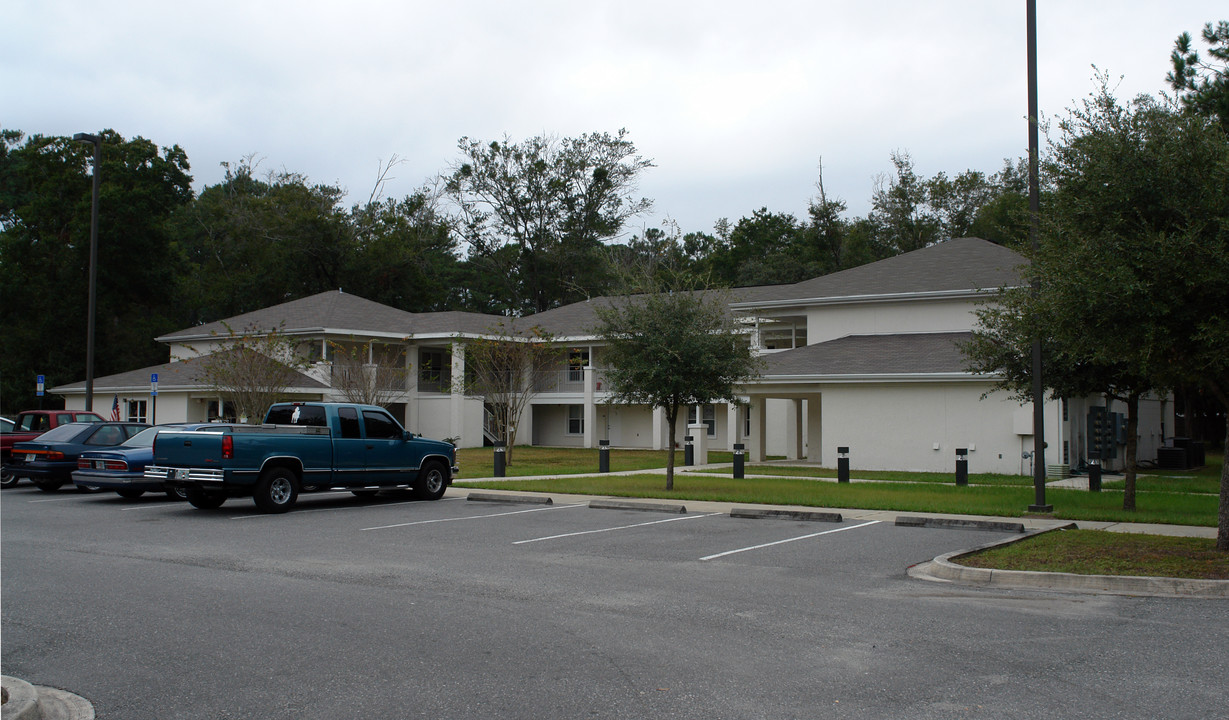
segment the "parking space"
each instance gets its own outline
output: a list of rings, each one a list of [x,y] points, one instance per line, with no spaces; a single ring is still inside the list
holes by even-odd
[[[983,543],[1007,534],[900,528],[878,520],[810,521],[775,518],[762,519],[732,518],[729,513],[706,510],[678,513],[590,508],[588,502],[569,500],[548,504],[467,501],[463,493],[454,493],[435,503],[400,497],[358,498],[345,491],[306,494],[289,514],[261,514],[246,498],[231,499],[217,511],[202,511],[154,494],[133,501],[102,493],[92,494],[70,491],[48,494],[30,488],[5,491],[5,501],[51,513],[72,524],[89,520],[114,534],[119,526],[130,525],[135,532],[129,538],[139,543],[156,523],[156,534],[170,530],[199,548],[216,547],[220,553],[239,537],[251,542],[268,533],[301,551],[315,549],[328,556],[356,542],[371,552],[409,547],[449,548],[452,552],[493,554],[511,563],[518,557],[564,554],[639,561],[713,563],[747,566],[761,565],[835,571],[854,564],[890,573],[945,552]]]

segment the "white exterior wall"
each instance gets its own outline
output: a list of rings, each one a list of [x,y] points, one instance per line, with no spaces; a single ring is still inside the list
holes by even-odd
[[[823,457],[835,460],[837,446],[849,446],[851,467],[856,475],[856,469],[955,472],[955,448],[969,448],[969,472],[1027,474],[1030,468],[1021,453],[1032,448],[1032,437],[1017,434],[1014,418],[1021,405],[999,393],[980,400],[988,385],[981,383],[923,383],[901,384],[884,383],[825,386],[823,393],[822,416]],[[1060,415],[1058,403],[1046,403],[1047,418]]]
[[[827,304],[807,308],[807,344],[816,344],[852,335],[936,332],[960,332],[972,330],[977,323],[973,312],[977,301],[973,299],[890,301],[847,305]]]

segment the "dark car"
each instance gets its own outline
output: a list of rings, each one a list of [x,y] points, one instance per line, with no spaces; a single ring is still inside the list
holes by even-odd
[[[167,488],[164,483],[145,479],[144,469],[152,461],[154,439],[158,432],[166,430],[231,430],[230,426],[210,423],[193,424],[170,424],[151,427],[141,431],[122,444],[112,448],[92,450],[81,453],[77,461],[77,469],[72,474],[72,481],[80,488],[113,490],[122,497],[132,499],[138,498],[146,492],[165,492],[171,499],[183,499],[185,495],[182,489]]]
[[[0,487],[10,487],[16,485],[21,476],[11,472],[11,452],[14,444],[33,440],[49,430],[71,422],[103,422],[104,418],[96,413],[89,411],[61,410],[32,410],[19,413],[14,421],[0,430],[0,462],[2,469],[0,476]]]
[[[16,476],[30,478],[40,490],[53,492],[72,480],[71,475],[77,468],[78,457],[83,451],[119,445],[149,426],[147,423],[125,422],[95,422],[87,423],[75,422],[53,428],[31,441],[18,443],[13,447],[10,470]]]

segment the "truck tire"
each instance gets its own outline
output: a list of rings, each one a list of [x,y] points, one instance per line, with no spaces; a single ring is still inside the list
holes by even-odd
[[[268,470],[262,474],[255,487],[253,494],[253,498],[256,505],[263,513],[282,513],[288,511],[293,505],[297,498],[297,476],[288,469],[279,467]]]
[[[210,510],[219,508],[226,500],[226,495],[208,493],[198,488],[187,488],[185,491],[187,501],[194,507],[199,509]]]
[[[64,481],[54,480],[37,480],[35,483],[39,490],[46,492],[54,492],[64,485]]]
[[[181,501],[186,499],[187,495],[185,489],[181,487],[175,487],[177,488],[172,488],[165,491],[167,498],[171,500]]]
[[[428,461],[421,466],[417,479],[414,485],[414,496],[421,500],[437,500],[442,497],[447,487],[447,471],[444,465],[436,461]]]
[[[144,490],[126,488],[115,491],[119,496],[126,499],[136,499],[144,495]]]

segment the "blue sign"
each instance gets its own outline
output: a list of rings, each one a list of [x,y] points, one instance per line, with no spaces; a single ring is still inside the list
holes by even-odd
[[[36,375],[36,397],[44,397],[45,375]]]
[[[158,373],[151,373],[151,396],[157,396],[158,392]]]

